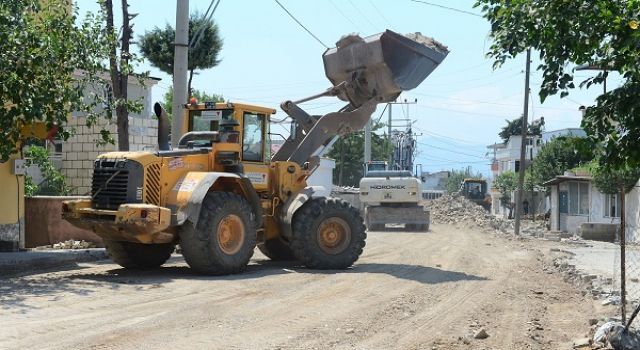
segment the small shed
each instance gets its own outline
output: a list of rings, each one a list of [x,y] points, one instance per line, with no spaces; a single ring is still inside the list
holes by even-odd
[[[542,184],[548,188],[550,195],[550,230],[572,233],[579,233],[588,229],[595,229],[602,230],[602,226],[620,225],[621,202],[619,194],[602,194],[593,183],[591,177],[587,175],[578,175],[570,173],[565,173]],[[626,236],[627,241],[639,241],[638,229],[640,222],[640,216],[638,212],[640,199],[640,192],[637,187],[625,196]]]

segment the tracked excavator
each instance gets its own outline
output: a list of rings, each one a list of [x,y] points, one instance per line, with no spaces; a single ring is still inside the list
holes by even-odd
[[[357,35],[345,36],[323,54],[325,72],[332,86],[322,93],[295,101],[284,101],[280,108],[293,120],[291,133],[280,149],[270,157],[269,136],[269,120],[275,109],[240,103],[190,103],[185,105],[183,131],[176,149],[169,149],[167,116],[158,103],[153,107],[159,119],[159,150],[155,152],[111,152],[100,155],[94,162],[91,198],[63,202],[63,217],[76,226],[93,231],[103,239],[109,256],[124,268],[141,269],[158,267],[168,260],[176,244],[180,244],[186,263],[198,273],[214,275],[238,273],[244,270],[257,247],[268,257],[275,260],[297,260],[308,267],[316,269],[343,269],[352,265],[364,250],[366,235],[362,217],[357,209],[336,198],[316,198],[306,181],[319,163],[319,158],[339,136],[363,129],[378,104],[394,101],[401,92],[415,88],[438,66],[448,53],[447,47],[419,34],[403,35],[388,31],[364,38]],[[348,103],[341,110],[323,115],[310,115],[301,106],[304,102],[330,95]]]

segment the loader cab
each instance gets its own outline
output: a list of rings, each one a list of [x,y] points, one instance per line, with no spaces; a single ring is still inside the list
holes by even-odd
[[[267,189],[270,158],[269,122],[271,115],[275,113],[274,109],[253,105],[227,102],[221,103],[206,102],[185,105],[185,115],[183,119],[183,130],[189,131],[209,131],[220,132],[222,128],[231,126],[238,135],[237,141],[240,145],[240,161],[243,165],[245,175],[258,191]]]
[[[183,129],[186,132],[197,131],[210,131],[219,132],[221,124],[223,124],[227,121],[236,121],[238,126],[234,126],[234,130],[239,132],[239,143],[241,143],[241,159],[243,162],[262,163],[268,163],[270,146],[268,137],[270,116],[275,113],[274,109],[267,108],[253,105],[234,103],[222,103],[206,102],[204,103],[194,103],[185,105],[185,117],[183,120]]]

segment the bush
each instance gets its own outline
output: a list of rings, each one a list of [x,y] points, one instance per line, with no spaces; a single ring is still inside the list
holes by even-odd
[[[41,172],[44,180],[41,183],[37,184],[33,182],[33,178],[29,176],[25,176],[25,195],[29,197],[37,195],[67,195],[71,192],[71,187],[67,185],[65,176],[54,166],[49,157],[49,153],[45,148],[38,146],[30,146],[29,148],[24,154],[27,166],[36,165]]]

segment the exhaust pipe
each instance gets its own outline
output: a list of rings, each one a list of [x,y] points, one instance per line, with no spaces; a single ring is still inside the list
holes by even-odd
[[[168,114],[160,104],[157,101],[154,105],[154,112],[158,119],[158,149],[161,151],[166,151],[170,150],[169,137],[169,121]]]

